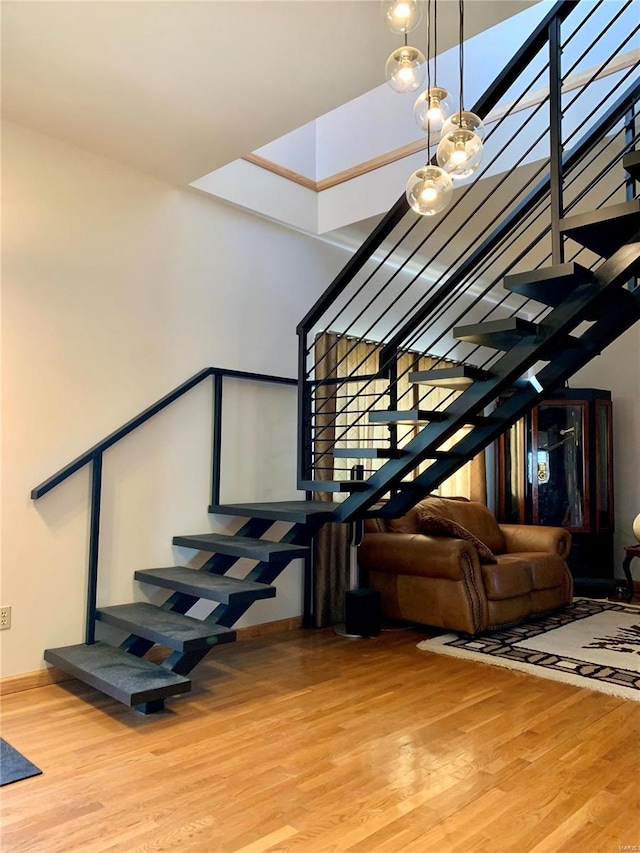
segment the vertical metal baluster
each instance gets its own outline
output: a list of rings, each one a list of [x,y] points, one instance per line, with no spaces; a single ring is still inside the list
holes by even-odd
[[[389,410],[393,411],[397,410],[398,406],[398,350],[396,349],[388,368],[389,394]],[[389,449],[395,451],[398,446],[398,425],[394,423],[388,424],[389,442]],[[395,494],[397,490],[393,489],[391,494]],[[354,479],[362,479],[360,476]]]
[[[298,412],[297,453],[297,476],[299,480],[314,479],[313,468],[314,462],[313,443],[314,439],[313,432],[313,426],[311,422],[312,402],[311,397],[313,387],[307,377],[307,334],[306,330],[299,329],[298,370],[298,395],[297,408]]]
[[[549,100],[550,122],[550,181],[552,240],[552,261],[555,266],[564,263],[564,247],[563,240],[560,230],[560,222],[563,216],[562,134],[562,118],[561,95],[562,80],[561,73],[561,48],[560,19],[557,15],[549,24],[549,72],[550,96]]]
[[[213,414],[212,457],[212,506],[218,506],[220,502],[221,478],[222,422],[222,405],[223,375],[219,372],[214,373],[213,404],[214,409]]]
[[[90,522],[89,555],[87,589],[86,626],[86,644],[95,644],[95,633],[98,569],[100,520],[102,469],[102,453],[98,453],[93,459],[92,466],[91,489]]]

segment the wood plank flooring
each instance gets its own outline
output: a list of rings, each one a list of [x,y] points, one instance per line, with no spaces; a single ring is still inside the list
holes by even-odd
[[[421,652],[414,647],[423,634],[399,629],[370,640],[346,640],[328,631],[299,631],[218,648],[195,671],[194,692],[171,701],[163,714],[143,717],[73,681],[13,694],[2,700],[2,736],[43,770],[43,775],[2,788],[2,853],[157,853],[162,850],[195,853],[495,853],[611,853],[640,844],[640,704],[498,668]]]

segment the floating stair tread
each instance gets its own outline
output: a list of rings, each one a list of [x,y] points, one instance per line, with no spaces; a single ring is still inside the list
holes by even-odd
[[[406,451],[399,449],[360,447],[352,448],[333,448],[333,454],[334,458],[352,458],[395,459],[401,458],[406,455]]]
[[[134,578],[141,582],[169,589],[196,597],[215,601],[225,604],[247,603],[255,600],[274,597],[276,593],[275,587],[254,582],[179,566],[139,570],[135,571]]]
[[[436,387],[442,387],[452,390],[464,390],[477,381],[483,381],[489,378],[489,373],[471,365],[460,365],[452,367],[413,372],[409,373],[408,381],[417,384],[424,384]]]
[[[309,549],[304,546],[294,545],[266,540],[239,536],[206,533],[201,534],[177,536],[173,537],[173,545],[218,553],[237,557],[252,559],[267,563],[271,563],[300,558],[304,558],[307,554]]]
[[[366,481],[360,480],[303,480],[298,486],[305,491],[330,492],[349,492],[364,491],[368,488]],[[333,509],[336,509],[334,504]]]
[[[609,257],[623,245],[635,239],[640,231],[640,198],[634,200],[604,207],[595,211],[568,217],[560,222],[560,232],[605,258]]]
[[[214,645],[235,641],[236,632],[226,627],[206,622],[144,602],[130,603],[97,609],[97,619],[130,633],[185,653],[206,649]]]
[[[326,378],[320,381],[315,382],[314,385],[318,387],[334,385],[340,385],[353,382],[367,382],[378,379],[384,378],[384,373],[357,374],[351,374],[347,376],[336,378]]]
[[[189,692],[192,684],[189,679],[105,643],[99,642],[91,645],[75,645],[46,650],[44,654],[45,660],[84,682],[128,706],[132,706],[160,700],[173,695]]]
[[[623,167],[628,174],[637,180],[640,180],[640,150],[636,150],[628,153],[623,157]]]
[[[281,502],[246,503],[236,504],[213,505],[209,507],[210,513],[253,518],[280,520],[303,524],[312,521],[330,518],[333,513],[333,508],[329,508],[328,502],[323,501],[285,501]]]
[[[507,351],[525,339],[536,336],[539,332],[539,325],[517,317],[513,317],[501,320],[487,321],[481,323],[458,327],[453,330],[454,337],[459,340],[496,349]]]
[[[411,424],[427,422],[441,422],[447,420],[446,412],[416,409],[414,410],[389,410],[373,411],[369,413],[369,421],[372,423],[398,423]]]
[[[549,306],[556,307],[562,303],[575,289],[583,284],[593,282],[595,277],[590,270],[574,262],[539,269],[516,274],[505,277],[504,286],[507,290]]]

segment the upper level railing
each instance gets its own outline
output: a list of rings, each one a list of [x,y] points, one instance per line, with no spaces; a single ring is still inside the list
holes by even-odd
[[[403,194],[299,325],[299,473],[301,480],[348,478],[352,462],[335,458],[334,449],[363,445],[401,447],[416,434],[413,426],[380,427],[368,424],[369,412],[381,409],[443,409],[459,391],[418,390],[407,381],[409,372],[450,362],[471,364],[486,369],[499,357],[495,350],[455,340],[454,326],[519,316],[539,323],[550,309],[503,289],[504,275],[575,260],[590,269],[599,259],[586,249],[568,251],[559,224],[566,215],[592,210],[627,199],[631,189],[619,161],[637,144],[636,114],[639,97],[639,22],[635,0],[597,3],[560,2],[556,4],[473,108],[487,126],[482,167],[455,192],[453,205],[437,217],[419,217],[410,210]],[[365,473],[370,473],[383,463],[367,459]]]
[[[103,455],[107,450],[204,381],[212,376],[213,408],[211,455],[211,504],[215,506],[220,503],[220,493],[222,446],[223,384],[225,377],[257,382],[296,385],[297,379],[215,367],[206,367],[141,412],[37,486],[31,492],[31,499],[38,500],[84,466],[91,464],[90,520],[85,640],[89,644],[95,642],[95,631],[102,491]]]

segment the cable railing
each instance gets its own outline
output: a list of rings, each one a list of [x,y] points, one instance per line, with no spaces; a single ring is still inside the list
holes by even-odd
[[[501,356],[496,350],[454,338],[455,327],[517,316],[539,324],[551,309],[502,288],[505,275],[571,261],[591,269],[597,259],[588,249],[578,248],[569,258],[559,224],[564,214],[596,209],[626,199],[630,193],[619,161],[636,144],[635,115],[639,94],[637,48],[640,29],[632,0],[613,4],[601,0],[593,4],[558,2],[472,109],[487,122],[483,166],[471,181],[456,189],[454,203],[437,219],[415,216],[402,196],[299,325],[299,479],[349,479],[354,459],[347,455],[350,446],[390,449],[401,448],[416,435],[416,425],[370,423],[375,411],[409,409],[443,412],[460,391],[412,385],[408,376],[417,370],[462,363],[486,370]],[[386,460],[367,458],[365,473],[375,472]]]

